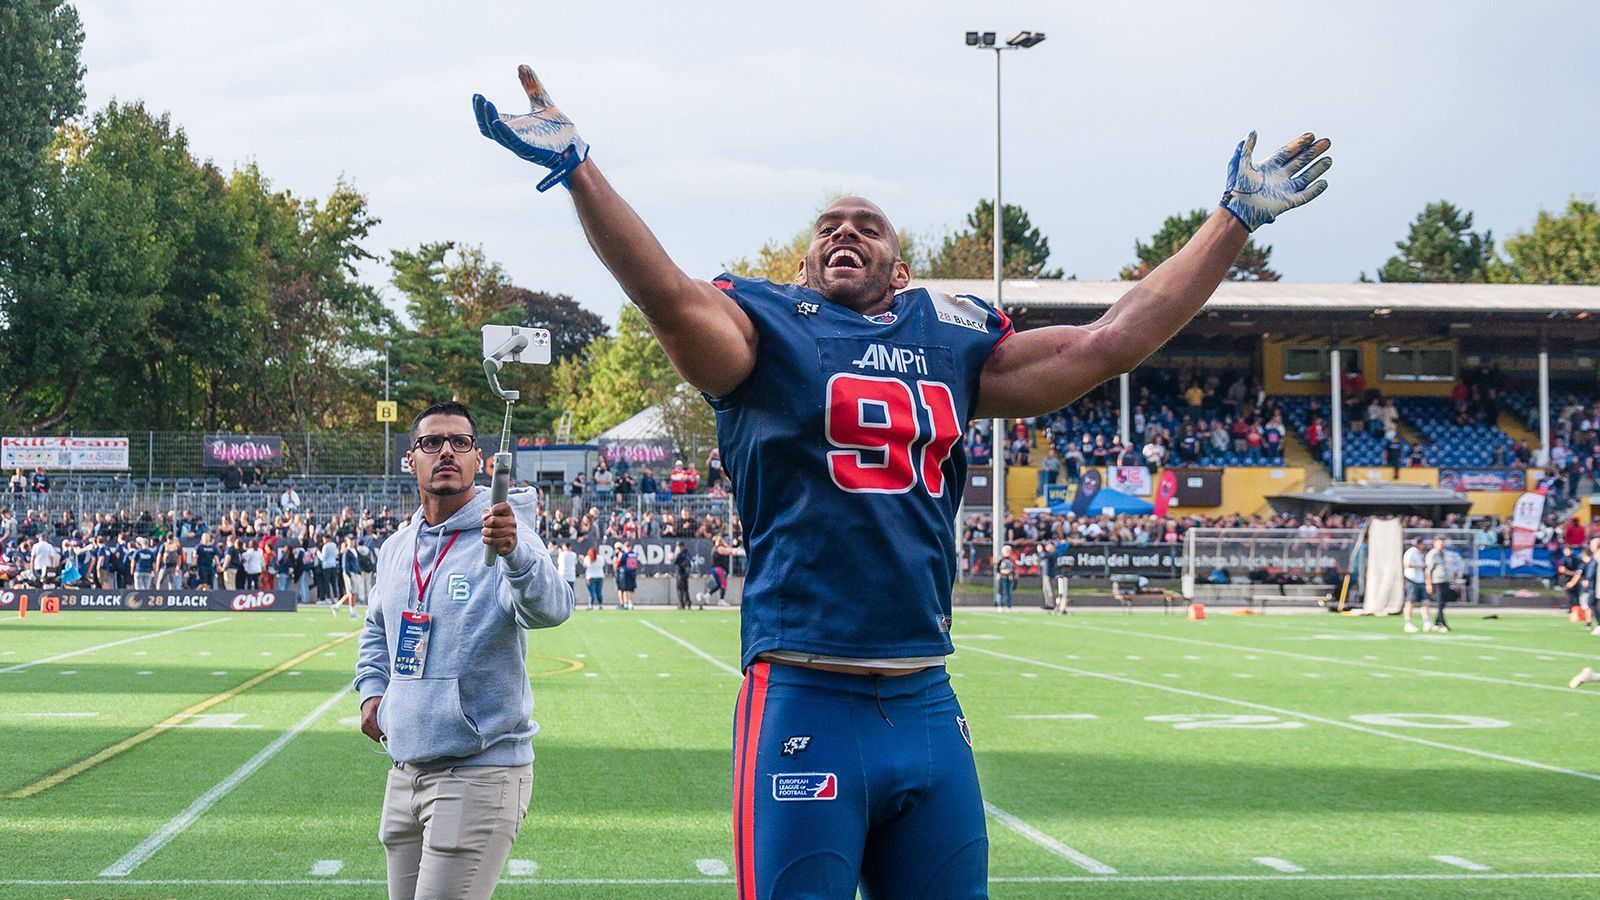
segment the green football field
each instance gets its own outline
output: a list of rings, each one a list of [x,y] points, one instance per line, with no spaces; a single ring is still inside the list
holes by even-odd
[[[1599,684],[1566,687],[1581,666],[1600,663],[1600,639],[1554,615],[1457,616],[1452,635],[1401,635],[1397,622],[1315,615],[1217,616],[1199,623],[1175,615],[958,611],[952,673],[969,721],[990,814],[991,888],[994,897],[1387,897],[1600,895],[1594,839],[1600,831]],[[371,897],[383,895],[383,857],[375,835],[386,762],[356,730],[357,701],[349,691],[357,622],[311,609],[294,614],[76,613],[0,620],[0,897]],[[539,723],[534,799],[498,897],[729,897],[729,743],[737,679],[738,621],[734,610],[579,613],[567,625],[531,635],[530,657]]]

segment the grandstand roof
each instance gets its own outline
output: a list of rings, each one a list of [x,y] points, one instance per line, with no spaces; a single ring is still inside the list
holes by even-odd
[[[1445,489],[1402,483],[1376,483],[1372,484],[1334,483],[1321,492],[1307,492],[1268,496],[1268,501],[1275,510],[1295,515],[1341,513],[1372,514],[1388,513],[1426,516],[1433,519],[1442,519],[1446,513],[1466,513],[1471,508],[1471,500],[1464,495]]]
[[[1546,334],[1558,338],[1600,337],[1600,286],[1547,285],[1239,282],[1223,282],[1191,329],[1229,331],[1280,327],[1295,322],[1304,329],[1304,314],[1312,311],[1347,335],[1351,331],[1416,331],[1419,327],[1438,326],[1445,319],[1471,329],[1473,323],[1514,328],[1518,334]],[[1009,280],[1004,283],[1004,302],[1022,326],[1087,321],[1113,304],[1135,283],[1123,281]],[[966,293],[989,299],[994,293],[993,280],[921,280],[914,284],[951,294]]]

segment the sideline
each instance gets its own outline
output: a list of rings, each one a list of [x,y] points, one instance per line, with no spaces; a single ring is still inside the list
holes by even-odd
[[[1472,639],[1468,641],[1452,640],[1448,636],[1422,637],[1416,640],[1417,645],[1429,647],[1452,646],[1463,648],[1493,649],[1574,658],[1591,662],[1600,661],[1600,651],[1590,653],[1502,644],[1479,640],[1475,634],[1462,635]],[[1292,631],[1298,634],[1329,633],[1327,627],[1307,628],[1275,622],[1253,622],[1248,626],[1255,629],[1263,627],[1285,631]],[[1414,637],[1401,633],[1383,636],[1398,641],[1407,641]]]
[[[190,624],[165,631],[140,635],[98,645],[0,669],[0,674],[6,674],[92,652],[147,639],[159,637],[227,621],[227,617],[223,617]]]
[[[193,705],[136,734],[26,786],[5,795],[8,799],[24,799],[45,791],[162,733],[186,719],[249,690],[277,674],[288,670],[310,658],[358,635],[360,631],[353,631],[303,653],[270,670],[259,673],[237,686]]]
[[[99,874],[102,878],[126,876],[170,842],[247,778],[269,761],[291,741],[310,726],[331,707],[353,691],[353,685],[347,684],[325,700],[312,711],[233,772],[198,798],[188,807]]]
[[[1268,705],[1192,690],[1018,656],[958,642],[963,650],[1076,675],[1095,678],[1133,686],[1167,692],[1198,699],[1273,713],[1279,716],[1309,721],[1386,738],[1590,780],[1600,782],[1600,774],[1575,770],[1527,759],[1509,756],[1409,735],[1396,733],[1358,724]]]
[[[1030,842],[1092,873],[1114,874],[1117,870],[1066,845],[1012,814],[985,800],[984,807],[986,813]],[[665,636],[732,675],[740,676],[737,669],[688,642],[650,622],[639,620],[641,624]]]

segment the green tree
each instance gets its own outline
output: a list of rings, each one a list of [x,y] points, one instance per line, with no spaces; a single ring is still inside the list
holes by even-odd
[[[574,435],[586,439],[618,424],[649,406],[661,403],[677,390],[681,380],[671,365],[664,350],[651,332],[642,312],[628,303],[622,309],[614,336],[597,338],[578,356],[562,361],[553,375],[553,404],[559,409],[572,410]]]
[[[506,302],[522,311],[521,325],[549,329],[552,335],[552,363],[576,356],[594,340],[605,335],[608,330],[602,318],[578,304],[571,296],[564,294],[551,294],[513,286],[506,290]]]
[[[981,279],[993,276],[993,202],[982,199],[967,217],[967,229],[945,236],[937,250],[931,252],[925,270],[926,277],[946,279]],[[1003,275],[1007,278],[1026,279],[1058,279],[1064,276],[1061,269],[1047,270],[1046,264],[1050,255],[1049,241],[1032,223],[1025,209],[1006,203],[1004,209]]]
[[[1186,214],[1180,213],[1167,217],[1148,244],[1136,240],[1135,247],[1136,261],[1124,267],[1120,273],[1121,280],[1140,280],[1184,246],[1208,219],[1211,213],[1204,209],[1195,209]],[[1249,238],[1228,272],[1227,280],[1240,281],[1278,281],[1281,276],[1269,266],[1272,247],[1264,245],[1257,245]]]
[[[1472,231],[1473,213],[1462,211],[1446,200],[1427,204],[1410,226],[1406,239],[1395,243],[1399,253],[1389,258],[1377,271],[1378,279],[1383,282],[1480,283],[1485,282],[1487,265],[1493,254],[1492,236],[1488,231],[1480,235]]]
[[[1581,285],[1600,285],[1600,211],[1594,201],[1581,201],[1575,198],[1569,202],[1565,215],[1555,215],[1541,210],[1530,232],[1513,236],[1503,244],[1508,259],[1492,261],[1488,271],[1489,280],[1498,283]]]
[[[44,200],[45,182],[54,167],[47,155],[56,128],[83,111],[81,48],[84,34],[75,8],[61,0],[10,0],[0,5],[0,72],[5,73],[0,96],[0,291],[5,289],[6,270],[21,264],[23,246],[36,227],[35,219]]]

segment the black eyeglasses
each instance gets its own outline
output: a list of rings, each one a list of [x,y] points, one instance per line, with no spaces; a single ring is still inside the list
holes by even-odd
[[[472,434],[459,433],[446,436],[442,435],[425,435],[418,438],[413,445],[414,449],[418,449],[427,454],[439,454],[447,441],[454,452],[459,453],[467,453],[476,447],[476,436]]]

